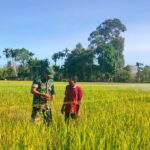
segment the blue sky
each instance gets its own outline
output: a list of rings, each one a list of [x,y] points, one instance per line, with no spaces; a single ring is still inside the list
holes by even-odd
[[[0,65],[7,63],[2,53],[5,48],[21,48],[23,47],[35,53],[35,56],[41,59],[46,58],[50,58],[53,53],[67,48],[71,49],[75,47],[78,42],[82,43],[84,47],[87,47],[89,43],[87,39],[92,31],[96,29],[97,26],[107,19],[112,18],[118,18],[125,24],[127,28],[126,32],[121,35],[125,37],[125,49],[124,53],[125,57],[125,64],[135,64],[137,61],[142,62],[146,65],[150,65],[150,60],[149,62],[150,54],[150,0],[144,0],[140,1],[136,0],[0,0],[0,54],[2,57],[0,60]]]

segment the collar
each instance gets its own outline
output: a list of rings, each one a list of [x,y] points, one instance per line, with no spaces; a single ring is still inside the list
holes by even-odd
[[[74,89],[78,86],[76,85],[72,86],[74,87],[71,86],[69,87]]]

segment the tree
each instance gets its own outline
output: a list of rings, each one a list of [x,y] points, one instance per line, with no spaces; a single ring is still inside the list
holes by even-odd
[[[48,59],[44,59],[40,60],[36,58],[34,59],[32,59],[28,61],[27,65],[29,69],[30,74],[30,78],[32,78],[32,79],[38,76],[41,76],[44,72],[44,71],[46,68],[47,67],[51,64],[50,63]]]
[[[16,62],[16,57],[17,55],[16,50],[15,50],[11,48],[5,48],[3,51],[3,53],[8,60],[9,63],[9,57],[11,60],[11,65],[13,66],[14,76],[17,77],[17,73]]]
[[[19,49],[15,49],[16,53],[16,61],[19,61],[22,66],[24,67],[29,60],[33,58],[32,57],[35,55],[33,53],[28,51],[27,49],[23,48]]]
[[[115,69],[116,73],[118,73],[120,69],[121,70],[124,66],[124,57],[123,53],[124,49],[124,38],[122,37],[118,37],[120,36],[117,37],[113,40],[110,42],[114,48],[115,50],[115,60],[116,58],[115,65]]]
[[[62,59],[67,55],[67,52],[68,48],[67,50],[65,49],[66,50],[55,53],[52,55],[52,59],[55,63],[55,67],[56,66],[57,60]]]
[[[5,72],[4,67],[3,67],[1,68],[0,69],[0,80],[3,80],[5,78],[4,75],[4,70]]]
[[[58,58],[59,58],[58,55],[58,53],[54,53],[52,56],[52,60],[54,61],[55,65],[56,66]]]
[[[150,83],[150,66],[144,66],[141,72],[140,73],[140,80],[141,82]]]
[[[126,28],[124,24],[122,24],[120,20],[115,18],[116,19],[109,19],[105,21],[96,28],[96,30],[91,33],[88,39],[90,42],[89,48],[90,47],[95,50],[96,49],[101,49],[101,45],[103,47],[105,45],[111,44],[111,46],[112,46],[115,53],[115,73],[117,74],[120,69],[124,67],[124,57],[123,53],[124,49],[124,39],[125,38],[121,37],[121,33],[126,31]],[[112,48],[110,49],[111,51],[112,49]]]
[[[17,65],[17,62],[21,62],[20,63],[18,66],[20,65],[20,68],[22,68],[18,70],[22,70],[21,72],[23,73],[23,69],[25,74],[26,73],[25,70],[25,66],[30,59],[31,59],[34,54],[31,52],[30,52],[26,49],[25,48],[19,49],[5,48],[3,52],[5,56],[8,60],[11,59],[11,64],[13,68],[14,72],[14,76],[16,77],[18,76]]]
[[[120,37],[121,32],[127,31],[126,30],[126,28],[124,24],[122,24],[120,20],[115,18],[116,19],[109,19],[105,21],[96,28],[96,30],[91,33],[89,38],[88,39],[90,42],[90,46],[97,48],[99,45],[105,43],[105,44],[111,42],[117,38]]]
[[[107,81],[112,80],[113,77],[115,72],[115,52],[114,47],[110,44],[104,44],[102,45],[101,45],[98,47],[97,48],[95,51],[95,52],[97,55],[97,57],[99,65],[99,70],[101,73],[101,77],[102,75],[103,80]]]
[[[131,67],[132,66],[128,65],[127,66],[121,69],[117,78],[116,79],[117,82],[134,82],[134,78],[131,73]]]
[[[80,66],[81,58],[81,54],[84,50],[84,49],[80,43],[78,43],[75,48],[76,49],[73,49],[66,59],[64,65],[65,70],[65,74],[68,78],[68,76],[77,75],[79,78],[80,80],[81,76],[81,64]]]
[[[141,82],[141,76],[143,68],[142,69],[143,64],[139,62],[136,63],[137,68],[137,72],[136,76],[137,82]]]
[[[83,48],[82,44],[78,43],[74,49],[70,50],[66,49],[53,54],[52,58],[55,63],[55,68],[59,74],[57,75],[60,75],[65,78],[71,75],[77,75],[80,81],[88,81],[100,79],[104,79],[106,81],[111,81],[121,72],[124,67],[124,57],[123,53],[124,49],[124,39],[121,35],[121,33],[126,31],[126,28],[124,24],[122,24],[120,20],[115,18],[116,19],[109,19],[105,21],[96,28],[96,30],[91,33],[88,39],[90,43],[88,48]],[[62,64],[57,66],[57,63],[58,59],[61,63]]]
[[[6,79],[4,78],[8,79],[12,79],[16,78],[15,74],[14,69],[12,66],[11,61],[8,61],[6,66],[4,67],[3,74],[3,78]]]
[[[65,58],[67,58],[70,52],[70,50],[66,48],[63,50]]]
[[[66,59],[64,64],[65,74],[66,76],[70,76],[75,75],[79,77],[77,78],[81,81],[90,81],[92,76],[92,68],[94,56],[93,50],[87,49],[85,49],[83,48],[81,43],[78,43],[75,48],[76,49],[73,49]]]

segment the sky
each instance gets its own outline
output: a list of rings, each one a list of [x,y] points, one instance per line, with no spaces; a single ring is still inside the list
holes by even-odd
[[[25,48],[34,53],[36,58],[43,59],[48,58],[53,63],[51,59],[52,54],[59,51],[63,50],[66,48],[73,49],[77,43],[81,43],[85,48],[89,45],[88,38],[91,32],[95,30],[99,25],[107,19],[111,19],[116,18],[120,19],[123,24],[127,27],[127,31],[121,35],[125,38],[125,47],[124,52],[125,60],[125,64],[133,65],[137,62],[141,62],[145,65],[150,65],[150,1],[148,0],[0,0],[0,53],[1,57],[0,62],[0,66],[6,64],[6,60],[2,52],[6,48]]]

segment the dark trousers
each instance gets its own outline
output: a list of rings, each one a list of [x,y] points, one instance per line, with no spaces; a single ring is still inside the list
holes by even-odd
[[[65,121],[72,119],[77,119],[77,114],[76,113],[72,113],[66,112],[65,115]]]

